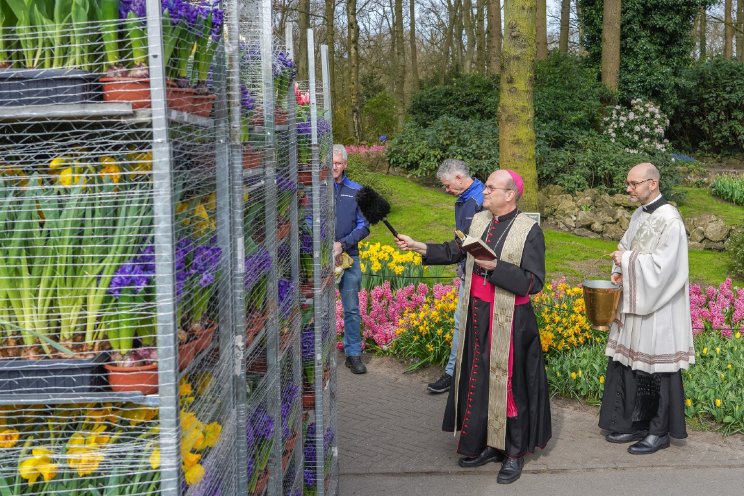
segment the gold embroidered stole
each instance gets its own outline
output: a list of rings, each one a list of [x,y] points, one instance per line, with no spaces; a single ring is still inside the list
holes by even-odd
[[[487,445],[500,449],[505,449],[508,368],[508,359],[515,299],[515,295],[503,289],[496,288],[493,309],[491,335],[487,440]],[[466,276],[463,289],[466,293],[457,310],[461,316],[458,329],[459,337],[454,388],[455,427],[457,425],[460,373],[465,340],[464,336],[468,315],[474,258],[468,254],[466,264]],[[525,242],[528,234],[535,222],[529,216],[519,213],[506,236],[500,259],[518,266],[520,265]],[[470,236],[481,238],[493,218],[491,212],[481,211],[474,216],[469,232]]]

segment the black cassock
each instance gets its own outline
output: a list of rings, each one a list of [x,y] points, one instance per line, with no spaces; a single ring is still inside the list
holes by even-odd
[[[506,452],[509,456],[518,457],[544,447],[552,435],[548,385],[544,362],[535,315],[530,302],[515,306],[513,325],[513,353],[512,390],[518,416],[508,418],[506,429]],[[487,416],[489,393],[490,319],[491,303],[471,296],[465,329],[463,353],[460,372],[457,427],[461,432],[457,452],[466,456],[477,456],[487,445]],[[517,295],[536,294],[542,289],[545,275],[544,259],[545,255],[544,237],[540,227],[535,224],[527,236],[520,267],[500,260],[494,270],[486,275],[474,264],[474,273],[479,272],[498,288],[503,288]],[[455,240],[441,244],[428,244],[424,264],[456,264],[466,256]],[[517,210],[495,218],[485,231],[482,238],[500,256],[506,236],[501,236],[511,227],[511,223]],[[443,421],[443,431],[455,431],[454,399],[455,388],[450,388]]]

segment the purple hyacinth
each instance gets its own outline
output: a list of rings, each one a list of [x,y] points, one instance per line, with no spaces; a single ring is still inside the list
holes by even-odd
[[[126,19],[130,11],[135,17],[144,18],[146,15],[146,0],[121,0],[119,7],[119,11],[120,19]]]
[[[299,386],[293,383],[289,383],[283,387],[281,394],[281,398],[283,403],[287,403],[291,404],[299,397],[299,393],[300,389]]]
[[[273,418],[269,415],[267,411],[263,406],[259,406],[254,411],[249,420],[250,424],[253,428],[254,433],[258,441],[270,439],[274,431],[274,423]]]
[[[279,194],[286,193],[293,193],[297,191],[297,183],[290,178],[286,175],[281,174],[276,176],[277,189]]]
[[[312,362],[314,359],[315,347],[315,343],[314,326],[310,325],[304,327],[301,334],[301,354],[303,362]]]
[[[151,283],[155,275],[154,252],[153,246],[147,246],[136,256],[129,261],[120,265],[115,272],[110,282],[107,292],[115,298],[118,299],[121,295],[122,290],[130,289],[139,294]]]
[[[215,245],[203,245],[198,247],[194,250],[193,257],[189,271],[189,274],[199,279],[199,286],[206,287],[210,285],[214,282],[216,270],[217,271],[221,255],[221,248]]]
[[[245,258],[245,274],[244,278],[245,290],[248,291],[254,287],[264,275],[268,273],[272,265],[272,259],[270,254],[264,247],[260,247],[251,255]]]
[[[324,453],[328,453],[335,439],[335,432],[332,427],[328,427],[324,434],[324,444],[323,442],[324,449]]]
[[[312,466],[316,465],[317,461],[317,455],[314,440],[308,438],[303,449],[303,453],[306,466]]]
[[[289,242],[282,242],[278,248],[277,255],[278,259],[283,260],[288,260],[291,256],[291,248]],[[286,239],[289,241],[289,238]]]
[[[296,68],[294,62],[285,51],[279,51],[275,56],[272,65],[272,73],[274,78],[279,77],[286,76],[290,79],[294,79],[296,72]]]
[[[240,93],[241,111],[245,114],[250,113],[255,107],[255,100],[252,96],[248,87],[241,83],[240,88]]]
[[[315,468],[305,468],[303,471],[303,475],[304,485],[309,488],[314,488],[316,484],[316,477]]]
[[[261,56],[260,47],[257,45],[249,44],[241,41],[239,48],[240,53],[241,57],[241,65],[255,65],[261,62]]]
[[[247,478],[249,481],[252,477],[255,470],[255,461],[253,457],[249,455],[247,462]]]
[[[313,254],[313,242],[312,235],[308,233],[302,232],[300,236],[300,254]]]
[[[309,120],[305,121],[304,121],[297,123],[296,127],[297,133],[298,135],[303,136],[310,136],[311,134],[312,126],[311,128],[311,123]]]
[[[279,308],[283,318],[288,317],[293,301],[293,290],[294,286],[291,280],[285,279],[280,279],[278,282],[278,294]]]

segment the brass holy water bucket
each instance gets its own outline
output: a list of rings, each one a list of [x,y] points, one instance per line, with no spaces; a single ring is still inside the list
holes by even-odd
[[[586,309],[587,318],[591,324],[592,328],[605,331],[609,330],[609,326],[615,318],[617,309],[622,292],[622,287],[605,280],[585,280],[583,283],[583,291]]]

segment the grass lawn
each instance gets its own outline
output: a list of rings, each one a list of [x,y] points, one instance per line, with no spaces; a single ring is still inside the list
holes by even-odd
[[[679,205],[680,212],[684,218],[699,216],[705,214],[713,214],[724,219],[728,225],[739,225],[744,224],[744,207],[738,206],[732,203],[724,201],[711,195],[708,189],[687,187],[678,187],[674,189],[685,194],[685,201]]]
[[[371,181],[365,182],[366,177],[355,177],[352,170],[349,177],[365,184],[370,184],[384,194],[392,208],[388,220],[401,233],[407,234],[420,241],[444,241],[453,237],[454,219],[453,207],[455,198],[434,188],[422,186],[405,177],[379,174],[369,177]],[[618,242],[579,237],[569,233],[545,229],[546,247],[546,268],[548,281],[564,275],[572,283],[577,283],[587,278],[608,278],[611,260],[606,255],[613,250]],[[687,193],[687,200],[681,208],[683,216],[696,215],[708,212],[721,216],[730,224],[741,223],[744,209],[713,198],[705,190],[693,188],[679,188]],[[727,277],[728,255],[724,253],[692,250],[690,256],[691,282],[716,286]],[[393,245],[394,241],[389,231],[381,223],[372,227],[370,236],[367,241]],[[734,280],[734,285],[744,288],[744,280]]]

